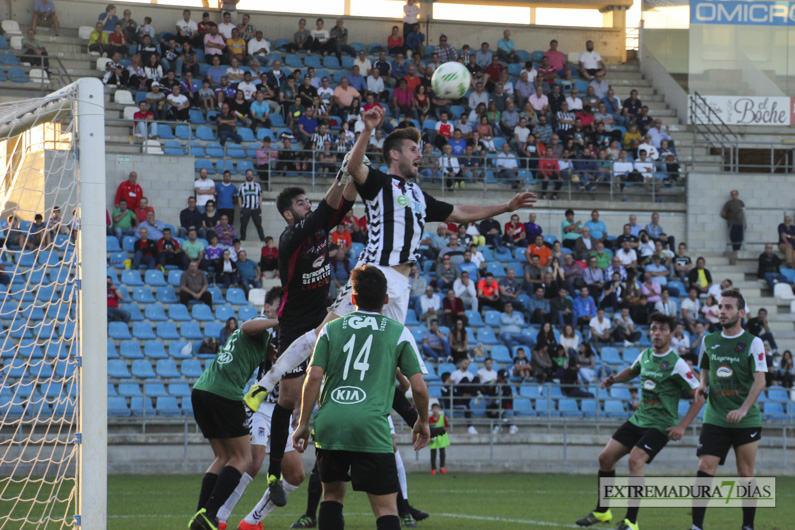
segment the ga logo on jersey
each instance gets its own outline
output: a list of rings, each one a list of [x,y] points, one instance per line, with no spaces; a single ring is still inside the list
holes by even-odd
[[[728,366],[723,365],[719,367],[716,371],[716,375],[721,378],[727,378],[732,376],[733,372],[733,370]]]
[[[233,356],[231,352],[231,351],[226,350],[222,350],[218,355],[216,359],[216,361],[220,364],[225,364],[229,363],[233,361]]]
[[[331,397],[334,402],[345,405],[360,403],[366,399],[366,392],[360,388],[351,386],[343,386],[333,390]]]
[[[745,343],[739,342],[737,344],[736,343],[735,352],[739,353],[743,353],[746,349],[747,345]]]
[[[375,317],[370,316],[364,317],[356,316],[352,316],[347,320],[347,324],[356,329],[361,329],[367,327],[377,331],[379,329],[377,321]]]
[[[651,379],[646,379],[643,383],[643,388],[647,390],[652,390],[657,387],[656,386],[656,382]]]

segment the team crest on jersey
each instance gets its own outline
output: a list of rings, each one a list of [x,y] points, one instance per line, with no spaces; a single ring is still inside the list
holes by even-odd
[[[233,356],[231,352],[229,351],[221,351],[218,355],[216,359],[216,361],[220,364],[227,364],[233,361]]]
[[[664,361],[660,366],[661,371],[662,370],[665,370],[669,368],[670,367],[670,363],[668,361]]]
[[[740,353],[742,353],[746,350],[747,346],[745,343],[739,342],[737,342],[735,348],[735,352]]]

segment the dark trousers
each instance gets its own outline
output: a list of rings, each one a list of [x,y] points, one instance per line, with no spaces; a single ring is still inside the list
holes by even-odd
[[[744,240],[744,225],[730,225],[729,236],[730,234],[730,240],[732,244],[732,249],[735,251],[739,251],[741,247]]]
[[[157,260],[159,266],[171,265],[180,267],[183,263],[183,258],[184,252],[174,253],[166,252],[162,252],[158,254]]]
[[[41,56],[34,53],[29,54],[25,54],[20,57],[23,62],[27,62],[31,64],[31,66],[38,66],[45,70],[49,69],[48,55],[46,51],[42,51]]]
[[[241,208],[241,213],[240,230],[241,240],[246,240],[246,231],[249,219],[251,219],[261,242],[265,242],[265,237],[262,225],[262,213],[261,208],[250,209],[248,208]]]
[[[186,292],[181,291],[179,295],[179,299],[181,304],[187,306],[190,301],[196,301],[193,296]],[[198,301],[199,301],[211,307],[212,307],[212,296],[209,291],[205,291],[201,296]]]

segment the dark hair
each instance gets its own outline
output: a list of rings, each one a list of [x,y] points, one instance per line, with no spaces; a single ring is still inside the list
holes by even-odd
[[[654,311],[649,317],[650,325],[655,322],[667,325],[670,331],[673,332],[675,328],[677,322],[677,318],[673,315],[666,315],[660,312]]]
[[[738,305],[738,309],[742,310],[745,308],[746,302],[743,296],[738,289],[726,289],[721,292],[721,297],[727,297],[736,298]]]
[[[389,153],[393,150],[400,150],[402,147],[402,142],[405,140],[410,140],[419,143],[421,139],[421,136],[419,130],[413,127],[405,127],[407,128],[397,129],[388,135],[384,141],[383,152],[383,157],[388,165],[390,161]]]
[[[271,288],[271,289],[267,291],[265,298],[265,304],[271,304],[277,299],[281,297],[282,291],[281,287],[275,286]]]
[[[278,195],[276,203],[277,209],[282,216],[287,211],[291,209],[293,201],[298,195],[305,195],[305,189],[298,187],[287,187]]]
[[[387,281],[382,271],[374,266],[363,265],[364,266],[354,269],[350,278],[358,310],[380,312],[384,305],[387,292]]]
[[[571,215],[569,214],[574,215],[574,211],[571,209],[567,209],[564,214],[566,216]]]

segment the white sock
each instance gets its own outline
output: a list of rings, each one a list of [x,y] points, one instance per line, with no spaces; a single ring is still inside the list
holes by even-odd
[[[403,461],[399,450],[395,452],[395,456],[397,469],[401,492],[405,500],[408,501],[407,481],[405,469]]]
[[[267,488],[265,493],[253,510],[244,518],[245,522],[254,526],[272,512],[275,506],[270,500],[269,490]],[[299,487],[289,484],[286,480],[282,480],[282,484],[285,491],[286,496],[297,489]]]
[[[227,522],[229,517],[237,504],[243,495],[248,485],[253,479],[248,473],[243,473],[238,485],[221,508],[218,510],[217,515],[219,522]]]
[[[317,338],[315,330],[314,329],[307,332],[294,341],[278,358],[269,371],[259,380],[258,385],[271,392],[276,385],[281,379],[284,374],[290,371],[298,366],[312,355]]]

